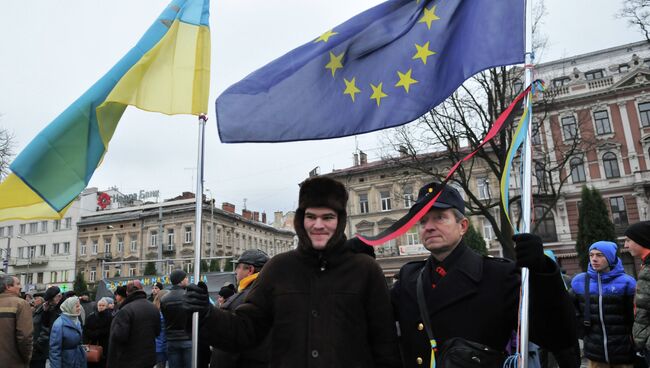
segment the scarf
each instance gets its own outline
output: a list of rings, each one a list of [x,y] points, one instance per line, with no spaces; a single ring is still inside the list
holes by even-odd
[[[240,292],[247,288],[252,282],[256,280],[259,274],[259,272],[248,276],[241,280],[238,287],[238,292]]]

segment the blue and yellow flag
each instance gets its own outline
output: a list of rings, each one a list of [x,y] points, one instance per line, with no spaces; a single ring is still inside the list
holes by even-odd
[[[524,59],[524,0],[391,0],[369,9],[254,72],[222,93],[216,101],[217,120],[221,142],[277,142],[334,138],[379,130],[400,125],[415,120],[449,96],[468,78],[480,71],[495,66],[521,63]]]
[[[75,198],[87,185],[92,175],[107,151],[109,142],[126,107],[132,105],[144,110],[172,114],[198,114],[207,112],[210,63],[209,0],[173,0],[134,47],[105,75],[34,138],[10,166],[12,173],[0,185],[0,221],[9,219],[60,218]]]

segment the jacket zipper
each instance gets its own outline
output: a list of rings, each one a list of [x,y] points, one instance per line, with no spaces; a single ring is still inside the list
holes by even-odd
[[[607,335],[605,326],[604,321],[603,309],[602,290],[601,277],[600,272],[597,272],[598,285],[599,293],[598,291],[599,304],[598,302],[599,309],[599,313],[603,335],[603,343],[605,358],[606,362],[609,363]]]

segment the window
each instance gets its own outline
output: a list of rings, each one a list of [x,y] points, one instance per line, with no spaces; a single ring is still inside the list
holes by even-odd
[[[368,213],[369,211],[368,200],[368,196],[365,192],[364,194],[359,194],[359,199],[360,213]]]
[[[37,283],[38,283],[42,284],[43,282],[44,274],[43,272],[39,272],[38,274],[37,272]]]
[[[117,242],[117,250],[120,254],[121,253],[124,251],[124,242],[122,237],[118,237]]]
[[[80,247],[80,255],[86,255],[86,244],[84,243],[82,243]]]
[[[484,218],[482,220],[482,226],[483,238],[487,240],[491,240],[495,238],[495,236],[492,225],[489,221],[488,219]]]
[[[53,243],[52,248],[52,254],[54,255],[58,255],[60,252],[60,244],[58,243]]]
[[[531,138],[532,144],[538,145],[541,144],[541,136],[540,127],[539,123],[535,122],[532,123],[531,132]]]
[[[612,221],[617,228],[624,227],[628,227],[628,221],[625,202],[623,197],[611,197],[609,199],[612,216]]]
[[[96,269],[94,268],[92,269],[91,270],[89,276],[89,281],[91,282],[95,282],[96,280]]]
[[[404,187],[404,206],[405,208],[409,208],[413,205],[414,201],[413,194],[413,189],[411,186],[408,186]]]
[[[566,85],[570,82],[570,78],[568,77],[560,77],[552,80],[553,86],[554,87],[560,87]]]
[[[607,152],[602,156],[604,171],[605,169],[605,174],[606,178],[616,178],[620,177],[620,173],[617,158],[615,154],[611,152]]]
[[[591,80],[600,79],[604,77],[604,74],[603,69],[596,69],[598,70],[594,70],[586,72],[585,73],[585,79],[587,80]]]
[[[36,222],[34,222],[29,224],[29,233],[31,234],[38,233],[38,223]]]
[[[630,69],[629,64],[620,64],[618,68],[618,72],[620,73],[624,73],[628,71]]]
[[[131,239],[130,244],[130,248],[131,252],[136,252],[137,250],[137,239],[134,235]]]
[[[534,220],[533,229],[537,228],[536,229],[535,233],[542,238],[542,241],[547,242],[556,242],[558,238],[557,237],[556,229],[553,214],[550,210],[543,219],[542,217],[546,208],[541,206],[536,206],[534,209]]]
[[[5,227],[0,227],[0,237],[4,237],[5,229]]]
[[[578,133],[577,128],[575,117],[571,116],[566,116],[561,119],[561,122],[563,134],[565,140],[576,138]]]
[[[104,240],[104,252],[107,253],[111,253],[111,244],[110,239],[106,238]]]
[[[157,231],[151,231],[150,234],[150,241],[149,245],[150,247],[154,247],[157,245],[157,241],[158,237]]]
[[[26,282],[24,283],[29,284],[33,284],[33,273],[29,273],[27,274],[26,275],[26,280],[25,278]]]
[[[19,234],[21,235],[25,235],[26,233],[26,224],[20,224],[19,227]]]
[[[57,281],[57,276],[58,276],[56,271],[52,271],[51,274],[50,278],[51,282],[52,283],[56,283]]]
[[[478,177],[477,180],[478,195],[479,199],[489,199],[490,197],[489,180],[485,177]]]
[[[129,267],[128,276],[135,276],[136,272],[136,270],[135,266],[131,266]],[[171,270],[170,271],[171,273]]]
[[[8,237],[12,237],[13,235],[13,224],[12,226],[8,226],[7,229],[7,235]]]
[[[212,242],[212,228],[209,224],[207,227],[206,236],[206,242],[207,244],[211,244]]]
[[[68,217],[64,219],[65,223],[65,229],[71,229],[72,219],[69,217]]]
[[[48,230],[48,221],[42,221],[41,224],[41,232],[47,232]]]
[[[97,241],[93,241],[92,248],[91,254],[96,255],[98,252],[98,245]]]
[[[29,246],[28,249],[28,256],[31,260],[32,259],[36,256],[36,246]]]
[[[191,226],[185,226],[185,230],[184,241],[186,243],[191,243],[192,241],[192,230]]]
[[[609,119],[607,110],[602,110],[594,112],[594,118],[596,129],[597,134],[607,134],[612,133],[611,125]]]
[[[547,181],[546,172],[545,168],[543,164],[539,162],[535,164],[535,176],[536,178],[539,191],[544,192],[546,191],[547,187]]]
[[[406,234],[406,241],[407,245],[415,245],[420,244],[419,234],[418,231],[417,226],[413,226]]]
[[[52,230],[57,231],[61,229],[61,220],[54,220],[54,229]]]
[[[64,242],[63,245],[63,253],[68,254],[70,253],[70,242]]]
[[[39,256],[44,257],[46,254],[46,245],[42,244],[44,245],[39,245]]]
[[[586,181],[586,176],[585,172],[584,163],[581,158],[572,158],[570,161],[571,177],[573,183],[581,183]]]
[[[167,232],[167,243],[169,247],[173,246],[174,242],[174,229],[168,229]]]
[[[61,272],[61,280],[62,282],[66,282],[69,281],[69,270],[64,270],[62,271]]]
[[[390,192],[388,191],[381,191],[380,193],[381,209],[382,211],[386,211],[391,210],[391,201]]]
[[[647,127],[650,126],[650,102],[646,102],[638,105],[641,122],[643,127]]]

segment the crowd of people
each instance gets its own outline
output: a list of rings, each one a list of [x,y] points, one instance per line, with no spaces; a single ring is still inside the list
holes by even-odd
[[[432,366],[432,361],[444,368],[465,367],[502,367],[512,359],[516,346],[521,278],[520,267],[530,269],[530,340],[533,345],[529,366],[578,368],[584,355],[590,367],[647,367],[650,360],[650,278],[650,222],[635,223],[625,231],[625,248],[644,264],[637,280],[625,273],[616,242],[598,241],[590,246],[588,270],[566,283],[555,260],[545,255],[541,239],[529,233],[514,236],[516,261],[482,256],[471,250],[462,240],[469,226],[462,197],[453,187],[433,182],[420,189],[415,205],[391,230],[404,231],[399,227],[418,216],[420,240],[430,254],[426,260],[407,263],[401,269],[390,289],[371,249],[358,238],[347,239],[344,232],[347,222],[347,191],[341,183],[325,177],[309,178],[301,186],[294,224],[299,241],[297,249],[271,257],[259,250],[246,250],[235,262],[236,285],[224,285],[213,302],[205,284],[191,285],[185,272],[179,269],[170,273],[171,286],[166,288],[158,282],[147,296],[140,281],[134,280],[116,289],[113,297],[91,302],[87,294],[63,293],[54,285],[41,294],[21,294],[20,279],[9,275],[0,275],[0,366],[13,367],[81,367],[190,367],[192,363],[191,314],[199,312],[197,367],[411,367]]]

